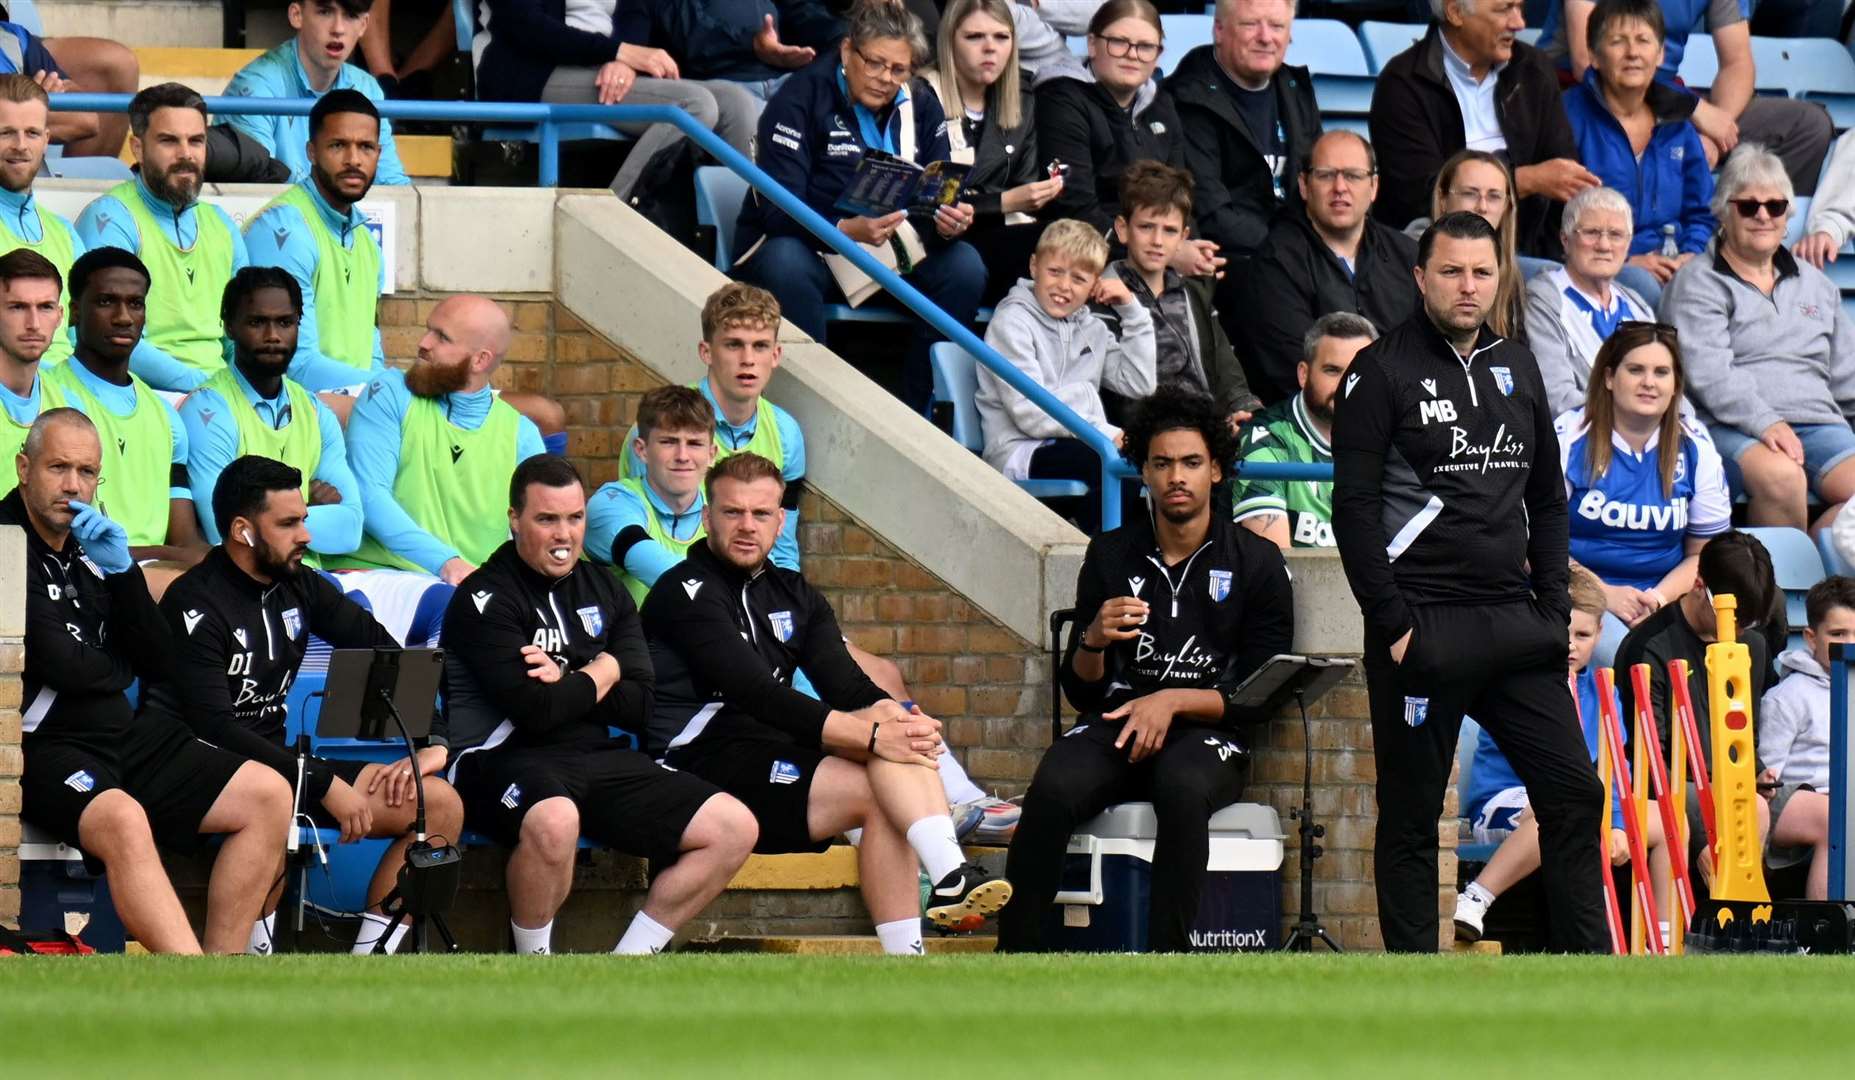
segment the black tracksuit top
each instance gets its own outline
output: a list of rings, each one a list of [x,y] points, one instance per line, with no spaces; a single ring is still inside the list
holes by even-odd
[[[1390,644],[1413,626],[1409,605],[1439,603],[1474,605],[1536,598],[1562,617],[1568,613],[1568,516],[1554,420],[1535,361],[1527,348],[1482,329],[1470,357],[1462,358],[1422,312],[1358,353],[1335,400],[1333,446],[1335,473],[1333,528],[1347,576],[1370,629]]]

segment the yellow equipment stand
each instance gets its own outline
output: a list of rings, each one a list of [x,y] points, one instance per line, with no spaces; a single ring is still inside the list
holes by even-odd
[[[1762,871],[1762,851],[1756,817],[1756,761],[1751,699],[1751,665],[1749,648],[1736,640],[1736,599],[1728,594],[1713,597],[1717,625],[1716,642],[1706,647],[1712,743],[1712,776],[1718,839],[1711,895],[1718,900],[1769,904],[1770,899]],[[1754,921],[1768,921],[1769,909],[1754,912]]]

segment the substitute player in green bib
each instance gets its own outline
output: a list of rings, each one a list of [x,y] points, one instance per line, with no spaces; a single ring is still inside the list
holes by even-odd
[[[763,394],[782,358],[777,338],[781,317],[778,301],[768,291],[743,283],[730,283],[711,294],[702,310],[698,355],[708,370],[707,376],[693,385],[707,398],[715,414],[714,438],[716,461],[738,452],[754,452],[778,465],[785,483],[786,524],[776,540],[771,557],[775,565],[794,570],[799,569],[798,507],[806,469],[804,434],[790,413],[766,400]],[[635,426],[626,436],[621,478],[643,476],[643,464],[635,450],[638,434]]]
[[[1334,312],[1317,319],[1304,336],[1302,357],[1297,366],[1299,393],[1258,413],[1240,433],[1239,465],[1258,463],[1332,464],[1331,433],[1334,400],[1356,353],[1379,335],[1368,319],[1350,312]],[[1282,547],[1334,547],[1331,481],[1245,479],[1239,469],[1234,496],[1234,520]]]
[[[386,365],[376,319],[377,300],[385,285],[382,253],[357,205],[372,187],[379,162],[381,122],[375,105],[357,90],[336,89],[319,98],[309,117],[310,176],[287,190],[248,222],[244,233],[252,265],[283,267],[295,277],[304,295],[304,311],[290,377],[315,392],[365,384]]]
[[[0,448],[9,462],[20,453],[30,429],[40,413],[65,404],[57,388],[40,377],[43,357],[53,337],[62,331],[62,277],[50,261],[36,252],[22,248],[0,256]],[[0,495],[17,486],[17,475],[8,473],[0,482]]]
[[[224,210],[198,201],[206,159],[206,107],[199,94],[179,83],[166,83],[140,91],[130,103],[131,148],[139,164],[139,175],[92,201],[78,217],[77,229],[87,248],[113,246],[138,254],[152,276],[144,338],[131,359],[131,369],[157,391],[189,392],[225,367],[221,302],[228,281],[248,263],[244,238]]]
[[[95,506],[126,530],[132,556],[192,566],[209,550],[200,530],[187,470],[189,447],[185,427],[174,407],[130,372],[131,356],[141,337],[150,275],[135,255],[108,246],[85,253],[72,268],[68,288],[76,303],[69,320],[75,331],[75,352],[68,362],[45,369],[44,381],[61,395],[65,403],[89,416],[97,430],[101,447],[101,471]]]
[[[392,568],[432,574],[455,586],[508,539],[508,483],[518,463],[545,451],[537,425],[495,394],[489,383],[510,347],[511,326],[500,306],[482,296],[462,295],[446,298],[431,311],[414,366],[403,372],[388,370],[375,375],[351,414],[347,432],[348,458],[364,494],[366,538],[358,551],[335,564],[347,568]]]
[[[0,254],[25,247],[45,257],[63,275],[68,276],[73,263],[86,249],[71,222],[38,203],[31,187],[41,168],[49,137],[49,98],[44,88],[25,73],[0,74]],[[71,354],[70,336],[61,330],[54,333],[43,360],[47,367],[63,362]],[[68,291],[61,297],[65,310],[71,309]]]
[[[627,451],[643,462],[642,474],[603,485],[588,502],[585,550],[592,560],[612,567],[640,606],[661,573],[685,559],[688,549],[703,536],[703,481],[716,456],[714,411],[705,395],[688,386],[664,386],[646,393],[640,402],[635,429],[639,434]]]
[[[348,465],[339,424],[326,405],[285,375],[295,351],[296,328],[302,314],[299,286],[288,273],[275,267],[246,267],[224,289],[223,318],[228,331],[232,362],[186,398],[179,410],[191,445],[188,472],[197,505],[213,506],[211,496],[221,472],[235,459],[248,455],[266,456],[297,469],[302,474],[311,552],[322,557],[352,553],[361,542],[363,514],[360,490]],[[201,515],[202,530],[213,544],[223,542],[212,514]]]

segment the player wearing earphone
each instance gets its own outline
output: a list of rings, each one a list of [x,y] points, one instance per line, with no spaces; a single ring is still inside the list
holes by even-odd
[[[296,756],[286,746],[286,702],[313,633],[336,648],[395,648],[399,642],[335,584],[302,563],[311,543],[310,512],[301,494],[301,473],[270,458],[247,456],[232,461],[218,476],[210,511],[218,532],[230,538],[170,586],[160,603],[178,645],[172,677],[150,687],[144,696],[146,712],[174,716],[191,726],[201,739],[272,767],[293,782],[297,776]],[[373,910],[396,882],[414,812],[413,768],[423,774],[429,833],[455,840],[462,827],[462,805],[453,789],[436,775],[447,761],[444,747],[433,747],[391,765],[309,758],[301,810],[322,827],[339,829],[343,843],[373,836],[399,839],[385,852],[372,882],[357,951],[370,948],[387,921]],[[254,948],[268,945],[269,930],[263,922],[253,932]]]

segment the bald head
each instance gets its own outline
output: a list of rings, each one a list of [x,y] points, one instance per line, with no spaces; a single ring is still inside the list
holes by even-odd
[[[428,398],[455,392],[474,392],[489,384],[491,375],[507,354],[511,344],[511,323],[497,302],[478,295],[466,294],[448,297],[435,307],[426,322],[426,332],[419,342],[418,360],[407,373],[407,386],[414,393]]]

